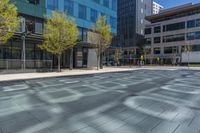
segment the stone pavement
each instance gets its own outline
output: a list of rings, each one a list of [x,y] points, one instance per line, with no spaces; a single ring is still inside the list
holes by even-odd
[[[169,70],[143,70],[123,72],[97,74],[81,76],[63,77],[17,81],[5,82],[0,82],[0,133],[200,133],[200,127],[200,70],[181,70],[171,69]]]
[[[159,67],[153,66],[155,67],[131,67],[128,66],[124,67],[104,67],[104,69],[96,70],[79,69],[69,70],[62,70],[62,72],[58,73],[59,72],[55,72],[33,73],[27,73],[9,74],[0,74],[0,82],[3,81],[8,81],[25,80],[32,79],[53,77],[68,76],[86,75],[91,74],[105,73],[116,72],[122,72],[126,71],[141,70],[145,69],[150,70],[180,70],[184,69],[186,70],[189,68],[185,67],[171,67],[165,66]],[[200,68],[198,67],[190,67],[190,70],[200,70]]]

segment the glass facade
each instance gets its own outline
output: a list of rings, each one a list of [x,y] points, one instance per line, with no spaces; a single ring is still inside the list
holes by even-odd
[[[150,34],[152,33],[151,28],[145,28],[145,35]]]
[[[111,28],[112,28],[116,29],[117,27],[117,19],[111,16],[110,18],[110,22]]]
[[[57,10],[58,8],[58,0],[47,0],[47,8],[53,10]]]
[[[68,15],[73,16],[74,14],[74,1],[72,0],[64,0],[64,13],[65,11]]]
[[[97,10],[93,9],[91,9],[90,13],[91,13],[90,17],[91,21],[95,23],[98,17],[98,15]]]
[[[178,23],[171,24],[165,25],[163,27],[163,32],[170,31],[178,30],[185,29],[185,22],[180,22]]]
[[[178,53],[178,47],[176,46],[172,46],[174,47],[165,47],[164,50],[164,54],[171,54]]]
[[[163,42],[171,42],[184,41],[185,39],[185,34],[175,34],[177,35],[173,35],[163,36]]]
[[[91,29],[92,26],[96,20],[100,15],[106,15],[108,24],[112,25],[111,26],[111,30],[115,35],[116,33],[117,28],[116,24],[117,25],[115,21],[117,21],[117,11],[116,13],[117,7],[117,0],[74,0],[49,0],[46,2],[47,10],[47,16],[50,16],[52,11],[55,10],[57,10],[61,12],[65,12],[69,14],[69,15],[73,17],[77,24],[77,26],[89,29]]]
[[[161,31],[161,26],[158,26],[154,27],[154,33],[160,33]]]
[[[52,11],[64,12],[71,16],[75,21],[78,27],[79,31],[79,40],[83,42],[81,46],[77,46],[78,51],[74,50],[74,55],[83,55],[80,59],[84,64],[80,66],[87,66],[87,59],[88,45],[86,45],[87,37],[87,31],[91,29],[94,23],[101,14],[106,14],[108,23],[111,25],[111,32],[115,35],[117,26],[116,21],[117,16],[116,9],[117,0],[48,0],[44,1],[38,0],[27,0],[26,4],[31,6],[26,7],[36,7],[33,9],[25,9],[24,2],[21,2],[21,0],[16,0],[20,10],[20,16],[22,13],[26,21],[26,28],[31,34],[26,37],[26,60],[53,60],[55,67],[57,64],[57,59],[52,55],[40,49],[38,45],[42,43],[42,38],[41,33],[42,35],[44,25],[44,21],[46,17],[51,17]],[[0,59],[12,59],[20,61],[22,57],[22,41],[20,37],[14,36],[8,43],[7,45],[0,45]],[[69,55],[65,53],[62,58],[66,58],[67,61]],[[44,12],[38,12],[43,8]],[[66,63],[66,61],[61,62],[62,65]],[[78,54],[82,52],[84,54]],[[36,15],[38,17],[33,17]],[[25,15],[26,13],[27,11],[27,15]],[[79,56],[76,57],[79,58]]]
[[[154,54],[160,54],[161,53],[161,49],[158,47],[159,48],[154,48]]]
[[[200,19],[197,19],[193,20],[187,21],[187,28],[189,28],[200,27]]]
[[[189,32],[191,33],[187,33],[187,40],[193,40],[200,39],[200,32]]]
[[[87,15],[87,10],[86,6],[79,4],[78,9],[78,17],[82,19],[86,19]]]
[[[151,38],[146,38],[145,41],[145,45],[150,46],[151,44]]]
[[[103,4],[104,6],[109,8],[109,0],[103,0]]]
[[[161,43],[161,37],[154,37],[154,42],[155,44],[160,43]]]

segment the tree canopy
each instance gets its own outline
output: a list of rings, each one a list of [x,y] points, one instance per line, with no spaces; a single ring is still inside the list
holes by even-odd
[[[57,56],[58,58],[58,66],[59,68],[60,58],[61,54],[68,49],[72,48],[76,43],[78,36],[78,31],[77,27],[73,19],[67,17],[64,13],[56,12],[58,11],[54,11],[53,10],[52,15],[47,21],[44,27],[44,34],[43,32],[44,41],[42,45],[40,45],[40,48]]]
[[[15,5],[10,3],[10,1],[8,0],[0,0],[0,44],[5,43],[13,36],[17,29],[19,22],[17,16],[17,9]]]
[[[101,16],[101,18],[100,16],[93,27],[93,31],[99,34],[99,35],[96,39],[98,46],[96,47],[104,48],[108,48],[111,42],[112,37],[111,33],[111,29],[109,24],[107,24],[107,21],[106,16]]]

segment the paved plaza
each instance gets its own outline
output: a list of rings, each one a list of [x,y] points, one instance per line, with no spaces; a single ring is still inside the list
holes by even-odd
[[[0,82],[0,133],[200,133],[200,70],[143,70],[139,70],[124,72],[119,72],[87,75],[83,76],[59,77],[52,78],[15,81]]]

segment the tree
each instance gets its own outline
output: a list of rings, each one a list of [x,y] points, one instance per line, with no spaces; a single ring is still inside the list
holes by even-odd
[[[109,47],[112,38],[110,25],[107,24],[107,21],[106,16],[101,16],[101,18],[100,16],[93,27],[93,34],[89,37],[91,38],[89,38],[96,50],[97,60],[97,70],[99,69],[100,59],[101,55],[105,49]]]
[[[51,18],[47,19],[47,21],[44,28],[44,32],[43,34],[44,40],[42,45],[40,45],[40,48],[57,56],[58,62],[58,69],[59,73],[61,71],[60,66],[60,62],[62,53],[67,50],[71,48],[75,45],[78,38],[78,31],[77,27],[75,23],[72,19],[68,17],[63,13],[61,13],[54,11],[52,14]]]
[[[17,9],[15,5],[10,3],[10,1],[8,0],[0,0],[0,44],[4,44],[5,43],[13,36],[16,31],[18,27],[19,22],[17,16]]]

